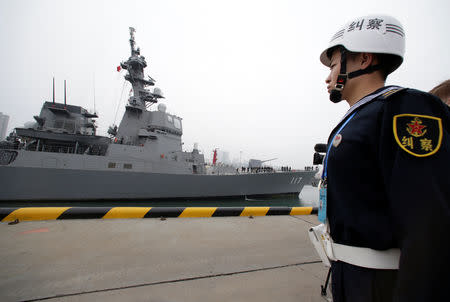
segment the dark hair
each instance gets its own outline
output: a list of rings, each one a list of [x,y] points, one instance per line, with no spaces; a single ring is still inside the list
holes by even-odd
[[[389,54],[374,54],[377,56],[379,63],[381,66],[381,71],[384,78],[385,81],[387,77],[387,76],[395,70],[401,64],[403,60],[400,56]]]
[[[396,55],[387,54],[379,53],[373,53],[381,66],[381,67],[380,71],[384,81],[386,80],[388,75],[392,72],[402,63],[403,59],[400,57]],[[334,51],[338,49],[344,48],[345,49],[343,46],[339,45],[331,48],[327,50],[327,55],[331,60],[331,57]],[[352,52],[347,50],[347,59],[350,58],[355,58],[358,53],[356,52]]]

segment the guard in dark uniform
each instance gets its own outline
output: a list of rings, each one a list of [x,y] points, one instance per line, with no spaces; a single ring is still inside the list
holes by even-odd
[[[326,80],[332,102],[346,100],[351,107],[329,137],[322,178],[320,219],[324,222],[331,236],[332,248],[327,252],[331,261],[333,301],[450,301],[450,294],[447,287],[450,282],[450,110],[437,98],[425,92],[396,86],[384,86],[387,75],[399,67],[403,60],[404,48],[404,32],[402,26],[394,17],[376,15],[358,18],[346,24],[333,36],[329,46],[321,55],[321,62],[330,68],[330,74]]]

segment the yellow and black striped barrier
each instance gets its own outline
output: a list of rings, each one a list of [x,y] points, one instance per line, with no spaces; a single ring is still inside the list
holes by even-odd
[[[309,207],[27,207],[23,208],[0,208],[0,222],[21,221],[52,220],[73,219],[85,219],[146,218],[161,218],[176,217],[180,218],[189,217],[215,217],[238,216],[259,216],[282,215],[306,215],[317,214],[317,208]]]

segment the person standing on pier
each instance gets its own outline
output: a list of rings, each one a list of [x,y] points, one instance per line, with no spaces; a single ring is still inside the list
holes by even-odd
[[[326,82],[331,102],[336,103],[344,100],[351,106],[341,121],[331,133],[328,142],[321,188],[321,205],[319,217],[331,237],[330,243],[332,249],[326,253],[331,262],[333,301],[338,302],[347,301],[443,301],[448,299],[447,287],[450,281],[450,239],[450,178],[447,171],[450,166],[450,120],[449,111],[439,99],[425,92],[396,86],[385,86],[386,77],[402,64],[405,47],[405,32],[399,21],[390,16],[375,15],[356,18],[342,27],[335,33],[326,49],[320,54],[320,61],[331,70]]]

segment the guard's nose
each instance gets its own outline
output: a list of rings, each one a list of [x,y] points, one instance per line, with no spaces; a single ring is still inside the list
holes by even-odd
[[[326,85],[327,84],[331,83],[331,73],[330,73],[325,80]]]

